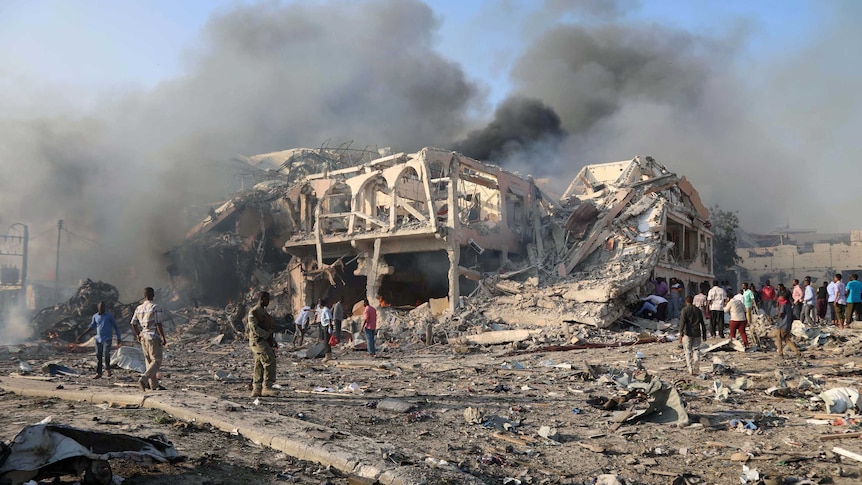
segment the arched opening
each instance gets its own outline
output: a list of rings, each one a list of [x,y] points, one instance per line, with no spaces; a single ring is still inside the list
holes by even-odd
[[[425,186],[416,169],[412,167],[406,167],[396,180],[394,185],[395,203],[395,226],[399,227],[414,224],[422,224],[427,223],[429,218],[428,205],[428,200]]]

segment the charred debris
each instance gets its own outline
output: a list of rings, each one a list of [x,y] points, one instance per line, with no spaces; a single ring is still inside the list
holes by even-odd
[[[629,314],[629,307],[652,290],[652,277],[678,277],[692,294],[712,275],[712,237],[707,211],[691,183],[648,156],[583,167],[559,199],[551,197],[534,181],[454,152],[429,147],[414,153],[391,153],[386,150],[295,149],[242,159],[252,186],[215,205],[188,233],[183,244],[167,252],[174,304],[178,307],[229,307],[233,312],[257,290],[266,289],[272,294],[271,312],[289,322],[295,310],[320,298],[343,299],[350,305],[367,297],[374,305],[410,315],[410,320],[462,321],[473,325],[491,322],[531,326],[576,323],[605,328]]]

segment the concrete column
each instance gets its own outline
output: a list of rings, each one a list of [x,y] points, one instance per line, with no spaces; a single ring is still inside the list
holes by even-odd
[[[366,297],[373,306],[377,307],[378,303],[377,296],[382,277],[379,273],[381,238],[374,239],[373,250],[370,259],[366,259],[368,265],[366,269],[366,275],[367,279],[366,288]]]
[[[450,310],[454,313],[457,308],[460,294],[459,274],[460,247],[456,242],[453,247],[447,249],[447,254],[450,265],[448,274],[449,282],[449,295]]]

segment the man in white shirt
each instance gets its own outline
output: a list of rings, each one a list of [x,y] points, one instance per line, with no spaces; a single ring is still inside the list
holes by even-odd
[[[827,312],[829,315],[828,319],[830,320],[833,325],[837,323],[835,312],[835,306],[836,290],[835,281],[833,280],[828,284],[827,289],[827,293],[828,297],[827,302]]]
[[[710,334],[713,338],[717,335],[724,338],[724,309],[727,298],[727,293],[723,287],[719,285],[719,281],[714,281],[713,286],[708,293],[707,297],[710,313]]]
[[[811,280],[810,276],[806,276],[803,281],[804,285],[803,295],[803,307],[801,317],[802,323],[810,325],[814,324],[816,320],[815,316],[816,292],[814,288],[811,284]]]

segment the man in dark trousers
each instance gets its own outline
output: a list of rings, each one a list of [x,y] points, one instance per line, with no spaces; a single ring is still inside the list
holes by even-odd
[[[97,379],[102,378],[103,368],[103,363],[108,377],[113,376],[110,367],[111,344],[114,332],[116,334],[118,347],[123,345],[120,332],[117,322],[111,313],[107,311],[105,301],[100,301],[97,307],[97,313],[93,315],[91,322],[87,330],[82,333],[77,339],[78,341],[91,330],[96,329],[95,344],[97,356],[97,368],[96,373],[92,378]]]
[[[690,375],[695,375],[694,366],[700,359],[699,347],[706,336],[707,332],[703,314],[700,309],[693,305],[693,299],[690,295],[685,298],[685,305],[680,314],[680,333],[687,366]]]
[[[792,323],[794,319],[792,306],[789,300],[779,296],[778,303],[779,303],[778,318],[778,335],[776,339],[776,343],[780,359],[784,357],[783,346],[786,344],[789,348],[796,352],[797,358],[802,356],[800,352],[793,341],[791,331],[792,327]]]
[[[254,361],[252,397],[265,396],[275,396],[278,392],[273,388],[276,376],[276,358],[274,349],[278,347],[273,335],[275,327],[274,319],[266,310],[270,300],[269,292],[262,291],[259,295],[259,300],[257,305],[249,311],[247,319],[247,328],[250,346],[254,356]]]

